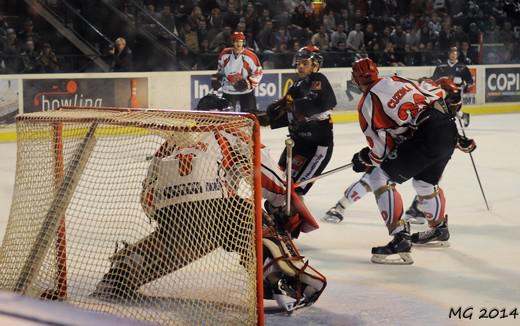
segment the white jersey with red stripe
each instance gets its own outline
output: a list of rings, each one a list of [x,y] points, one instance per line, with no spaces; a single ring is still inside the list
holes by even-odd
[[[363,96],[358,105],[359,121],[362,130],[366,137],[371,150],[369,154],[371,160],[374,165],[379,166],[389,153],[394,150],[398,139],[407,135],[410,128],[414,126],[417,118],[428,106],[432,106],[434,102],[438,100],[438,96],[420,87],[414,83],[408,80],[398,76],[379,78]]]
[[[232,47],[226,48],[220,53],[218,61],[218,71],[217,73],[224,76],[222,84],[222,92],[230,94],[245,94],[251,92],[260,82],[263,75],[262,67],[258,58],[254,52],[246,48],[240,54],[236,55],[233,53],[233,49]],[[251,84],[251,88],[243,91],[237,91],[233,85],[240,79],[248,80]]]
[[[439,97],[443,98],[446,96],[446,92],[442,89],[441,85],[435,81],[431,79],[425,79],[420,82],[420,87],[432,93],[433,93]]]
[[[264,199],[270,203],[273,207],[281,207],[285,206],[286,200],[286,178],[285,174],[274,161],[271,156],[268,149],[264,147],[261,152],[262,193]],[[299,228],[302,232],[307,233],[319,228],[319,226],[312,214],[308,209],[302,199],[296,193],[293,186],[291,190],[291,205],[296,214],[289,218],[289,222],[284,226],[288,231],[292,232],[294,228]]]

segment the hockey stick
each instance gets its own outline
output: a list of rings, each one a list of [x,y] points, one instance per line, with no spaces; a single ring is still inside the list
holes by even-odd
[[[471,151],[469,154],[477,179],[483,198],[488,211],[490,210],[481,182],[477,170]],[[459,123],[462,133],[463,136],[466,137],[465,130],[463,126],[463,124],[459,115],[457,115],[457,119]]]
[[[287,216],[291,216],[291,206],[292,172],[292,150],[294,146],[294,141],[289,137],[285,140],[286,148],[286,186],[286,212]]]
[[[315,181],[322,178],[341,171],[346,169],[352,167],[353,164],[352,163],[348,163],[348,164],[338,167],[311,178],[303,181],[297,184],[296,183],[296,187],[301,187],[307,184]]]

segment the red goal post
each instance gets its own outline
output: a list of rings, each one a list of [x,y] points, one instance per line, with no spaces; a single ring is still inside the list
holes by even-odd
[[[162,324],[217,322],[221,317],[221,324],[263,324],[262,226],[259,124],[253,114],[180,111],[148,109],[65,107],[55,111],[26,114],[17,117],[18,154],[15,187],[9,220],[0,253],[1,288],[44,299],[61,300],[84,308]],[[124,271],[125,278],[138,292],[120,303],[116,300],[106,302],[92,295],[113,265],[141,254],[142,265]],[[154,180],[154,209],[147,208],[143,195],[152,164],[159,166],[178,166],[178,171],[170,175],[161,174],[161,178],[175,183],[175,187],[164,188],[163,182]],[[169,196],[170,204],[157,209],[161,198]],[[169,154],[179,150],[179,157],[189,157],[188,163]],[[206,155],[198,157],[193,151],[202,149]],[[203,192],[202,180],[212,180]],[[160,154],[166,147],[169,152]]]

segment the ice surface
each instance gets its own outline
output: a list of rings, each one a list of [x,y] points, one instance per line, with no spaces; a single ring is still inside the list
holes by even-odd
[[[478,320],[480,308],[512,310],[515,306],[520,314],[520,218],[516,207],[520,199],[520,114],[472,116],[470,127],[466,129],[468,137],[475,138],[478,147],[473,155],[491,210],[487,212],[468,153],[456,151],[441,182],[446,194],[451,236],[449,248],[422,249],[414,248],[412,254],[415,264],[408,266],[382,266],[369,263],[371,246],[386,244],[390,239],[379,215],[372,193],[347,209],[345,220],[340,224],[320,223],[320,229],[301,236],[295,243],[311,265],[327,277],[328,285],[316,305],[291,316],[266,315],[266,325],[453,325],[458,324],[511,325],[520,323],[520,316]],[[362,175],[346,170],[318,181],[305,198],[306,203],[317,219],[335,203],[347,186]],[[0,239],[7,222],[14,178],[16,143],[0,144]],[[334,128],[336,145],[328,170],[349,162],[353,153],[365,146],[365,140],[357,124],[337,124]],[[270,148],[276,160],[281,152],[287,130],[270,130],[265,127],[262,131],[262,142]],[[449,318],[450,309],[474,307],[472,319]],[[406,207],[414,195],[410,182],[399,186]],[[411,231],[422,230],[426,226],[413,226]]]

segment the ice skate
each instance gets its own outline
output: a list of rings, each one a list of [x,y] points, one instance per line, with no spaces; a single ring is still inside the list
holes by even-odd
[[[89,295],[92,297],[103,301],[112,302],[128,302],[138,297],[138,292],[132,287],[125,284],[128,282],[125,277],[121,275],[117,275],[114,271],[110,271],[104,275],[102,280],[96,285],[96,289]]]
[[[436,247],[448,247],[449,243],[448,241],[450,236],[448,226],[447,215],[445,219],[441,224],[436,227],[430,228],[428,230],[412,234],[411,239],[413,246]]]
[[[404,230],[401,231],[394,235],[393,240],[389,242],[386,246],[376,247],[372,247],[372,255],[371,262],[379,264],[383,264],[406,265],[413,264],[413,260],[410,254],[412,245],[410,239],[410,235],[409,230],[410,228],[408,223],[406,222]]]
[[[344,209],[339,202],[335,206],[328,210],[322,218],[323,221],[330,223],[334,223],[336,224],[342,222],[344,218],[343,213],[344,213]]]
[[[411,206],[407,209],[405,213],[404,220],[405,220],[412,224],[424,224],[426,221],[424,213],[423,213],[419,210],[417,206],[418,204],[417,196],[416,196],[413,201]]]

